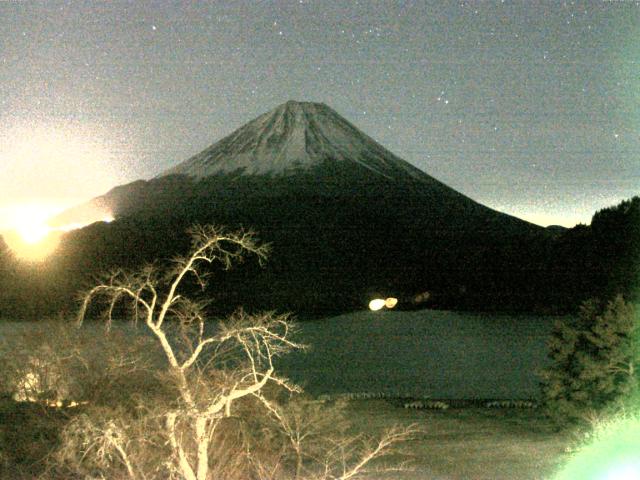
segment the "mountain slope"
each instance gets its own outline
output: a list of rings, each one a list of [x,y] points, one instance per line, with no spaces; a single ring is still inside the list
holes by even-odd
[[[87,265],[133,265],[163,257],[170,257],[186,247],[180,236],[191,223],[211,223],[256,229],[262,239],[274,245],[268,268],[229,276],[225,288],[211,293],[227,303],[310,311],[326,310],[343,311],[358,308],[373,294],[411,295],[428,289],[434,306],[472,307],[477,303],[522,304],[540,284],[538,250],[542,251],[548,234],[543,228],[495,211],[472,200],[395,156],[324,104],[288,102],[241,127],[202,152],[151,179],[120,186],[82,206],[71,209],[54,220],[59,224],[72,223],[85,213],[99,208],[117,218],[112,225],[90,227],[73,235],[74,249],[87,257],[82,262]],[[83,243],[89,239],[104,239],[89,247]]]
[[[461,216],[483,218],[475,227],[480,228],[483,221],[491,225],[500,223],[535,231],[538,227],[511,216],[489,209],[454,190],[401,159],[359,130],[327,105],[315,103],[289,101],[251,121],[203,151],[148,181],[141,180],[118,187],[86,204],[67,211],[53,220],[53,224],[78,223],[78,217],[95,210],[109,211],[116,217],[144,211],[169,211],[176,207],[176,200],[191,202],[196,198],[221,196],[228,200],[230,195],[287,196],[295,195],[343,197],[363,196],[404,197],[417,208],[428,210],[429,216],[458,215],[449,222],[449,228],[462,221]]]
[[[205,150],[162,174],[184,174],[198,178],[202,178],[218,174],[241,173],[245,175],[278,174],[292,174],[321,164],[326,161],[337,162],[351,162],[369,170],[372,174],[384,176],[390,179],[405,177],[425,179],[425,174],[397,157],[367,136],[330,108],[323,104],[289,101],[255,119]]]

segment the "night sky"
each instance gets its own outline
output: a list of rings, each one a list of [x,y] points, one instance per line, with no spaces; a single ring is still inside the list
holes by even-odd
[[[388,149],[457,190],[486,205],[544,225],[588,223],[594,211],[640,192],[640,1],[551,2],[488,2],[299,0],[294,1],[144,2],[64,2],[0,1],[0,224],[3,207],[37,200],[59,208],[102,193],[117,184],[150,177],[196,153],[257,116],[290,99],[326,103]]]

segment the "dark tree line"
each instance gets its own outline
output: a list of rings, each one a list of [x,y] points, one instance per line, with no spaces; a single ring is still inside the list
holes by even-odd
[[[566,304],[566,308],[574,309],[584,300],[591,298],[612,299],[619,293],[628,301],[637,302],[640,298],[640,198],[636,196],[617,205],[599,211],[595,213],[589,226],[579,225],[561,235],[555,243],[555,262],[550,265],[552,283],[559,287],[552,299],[558,305]]]
[[[401,297],[400,308],[421,308],[550,313],[576,312],[582,301],[595,297],[607,300],[620,293],[628,301],[639,300],[640,273],[640,196],[595,213],[590,225],[580,225],[564,231],[514,228],[518,223],[484,223],[476,212],[458,211],[455,204],[430,213],[428,199],[366,194],[348,198],[327,196],[298,198],[279,195],[275,184],[272,195],[250,194],[255,185],[233,185],[238,191],[229,201],[213,203],[210,196],[193,194],[189,206],[175,205],[175,215],[158,215],[151,211],[121,218],[111,224],[99,223],[65,235],[58,254],[40,265],[28,265],[15,260],[4,245],[0,245],[0,318],[33,317],[76,309],[73,293],[91,283],[94,274],[116,268],[134,268],[146,262],[162,262],[189,249],[184,233],[195,222],[254,228],[273,248],[266,268],[250,263],[238,271],[225,273],[224,287],[207,291],[217,304],[233,309],[239,304],[251,309],[291,310],[303,314],[326,314],[362,309],[374,293]],[[429,292],[427,303],[414,304],[411,299],[422,292]],[[456,228],[438,229],[449,218],[460,218]]]

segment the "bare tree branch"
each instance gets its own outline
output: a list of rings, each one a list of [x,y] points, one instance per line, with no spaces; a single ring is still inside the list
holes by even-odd
[[[240,309],[229,318],[206,328],[206,303],[191,300],[182,290],[187,276],[205,289],[207,279],[206,266],[216,263],[226,270],[249,254],[264,262],[269,249],[256,241],[252,232],[230,232],[210,226],[196,226],[191,229],[192,241],[190,253],[182,258],[176,258],[165,273],[156,265],[149,265],[136,272],[115,271],[83,296],[77,324],[82,325],[92,300],[105,298],[106,325],[110,327],[119,304],[132,305],[135,319],[141,318],[161,348],[167,368],[162,377],[175,395],[165,404],[150,405],[148,400],[140,399],[145,412],[154,409],[153,418],[161,434],[161,448],[169,459],[156,464],[154,477],[208,480],[214,476],[210,457],[216,448],[225,448],[220,442],[225,425],[236,425],[246,463],[253,465],[254,473],[270,478],[291,468],[297,480],[308,474],[321,480],[347,480],[362,476],[373,461],[395,452],[396,445],[411,438],[418,431],[415,426],[391,429],[373,443],[358,435],[345,435],[344,418],[330,413],[325,407],[303,402],[298,406],[293,402],[285,408],[268,396],[269,385],[281,392],[300,393],[300,387],[277,375],[274,362],[279,356],[304,347],[292,338],[295,333],[288,315],[278,315],[273,312],[250,315]],[[239,420],[250,404],[254,407],[256,403],[264,408],[262,422],[278,426],[276,456],[265,461],[255,454],[256,445],[248,440],[263,433],[250,431],[245,420]],[[132,446],[124,430],[118,435],[108,424],[92,432],[93,438],[108,439],[109,452],[114,452],[130,478],[144,470],[137,467],[129,450]],[[85,455],[96,455],[96,449],[83,451]]]

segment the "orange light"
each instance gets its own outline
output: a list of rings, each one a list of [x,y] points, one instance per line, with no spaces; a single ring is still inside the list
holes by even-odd
[[[59,243],[62,233],[79,228],[100,220],[108,222],[112,221],[113,217],[102,212],[96,212],[96,218],[85,223],[72,224],[53,227],[48,224],[47,220],[59,212],[61,208],[48,205],[38,204],[29,204],[25,205],[16,205],[2,209],[2,217],[6,229],[2,234],[5,241],[17,258],[31,262],[41,262],[54,253]]]
[[[55,251],[60,241],[61,232],[47,230],[43,235],[39,228],[34,230],[25,235],[24,231],[17,231],[15,230],[2,233],[8,247],[15,255],[19,259],[30,262],[39,262],[43,261]],[[37,232],[38,236],[36,234],[31,232]]]
[[[397,304],[398,303],[398,299],[394,297],[390,297],[385,300],[385,307],[389,309],[390,309],[394,308]]]

